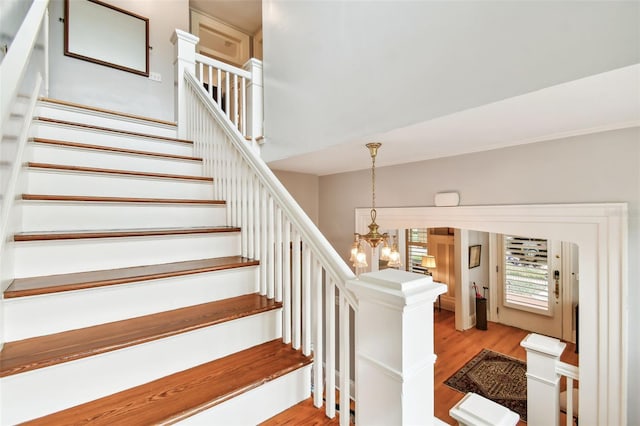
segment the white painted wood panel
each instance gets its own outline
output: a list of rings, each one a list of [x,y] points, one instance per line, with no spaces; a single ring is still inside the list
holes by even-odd
[[[48,201],[22,201],[18,204],[22,207],[22,232],[37,232],[85,229],[100,230],[153,227],[164,228],[171,227],[222,226],[226,225],[225,205],[174,204],[100,202],[70,202]]]
[[[132,237],[93,239],[22,242],[15,244],[15,277],[38,276],[116,268],[226,256],[240,255],[240,235],[234,231],[225,233],[143,237]]]
[[[111,146],[132,149],[189,156],[193,156],[193,146],[187,143],[164,140],[112,132],[105,132],[52,123],[33,121],[30,131],[30,136],[91,144]]]
[[[34,162],[91,167],[129,170],[162,173],[202,176],[202,161],[196,161],[166,158],[146,155],[140,155],[79,148],[37,143],[30,143],[28,157],[30,161]]]
[[[104,112],[94,111],[70,106],[51,103],[40,101],[37,107],[35,114],[36,116],[82,123],[97,126],[151,134],[161,136],[172,137],[176,137],[177,131],[176,127],[164,124],[147,121],[129,117],[111,114]]]
[[[214,301],[257,292],[257,267],[249,267],[137,282],[96,288],[32,296],[4,299],[6,340],[11,341],[86,327]]]
[[[28,168],[26,174],[26,192],[34,194],[73,195],[157,198],[182,198],[213,199],[213,185],[211,181],[206,181],[166,178],[110,174],[33,168]]]

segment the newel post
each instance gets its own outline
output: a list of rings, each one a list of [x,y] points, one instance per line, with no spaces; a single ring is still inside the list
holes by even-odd
[[[263,66],[261,61],[252,57],[244,64],[243,68],[251,74],[251,80],[246,81],[247,105],[247,131],[249,135],[255,143],[259,143],[258,138],[262,141],[263,133]]]
[[[354,292],[358,301],[358,309],[356,313],[355,363],[356,375],[356,424],[369,425],[401,425],[432,424],[434,420],[434,343],[433,304],[438,295],[447,291],[444,284],[435,284],[429,276],[391,269],[381,271],[361,274],[358,279],[347,282],[347,288]]]
[[[183,139],[187,137],[186,132],[186,99],[184,73],[188,71],[195,74],[195,47],[199,41],[198,37],[184,31],[176,29],[170,40],[174,45],[174,64],[175,92],[174,96],[175,104],[175,118],[177,123],[178,137]]]
[[[560,377],[556,372],[556,366],[566,345],[557,339],[532,333],[527,336],[521,343],[527,353],[527,422],[529,426],[551,426],[559,424],[559,414],[560,410],[559,402]]]

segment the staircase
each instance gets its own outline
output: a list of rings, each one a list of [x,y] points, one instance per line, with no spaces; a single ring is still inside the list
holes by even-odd
[[[15,279],[4,293],[5,343],[0,356],[1,424],[141,424],[173,423],[210,424],[256,424],[310,396],[311,359],[282,342],[282,304],[259,294],[260,262],[240,256],[242,228],[227,226],[226,201],[213,199],[214,179],[203,175],[203,160],[195,157],[193,143],[177,138],[174,124],[57,101],[40,99],[31,128],[25,163],[20,179],[21,191],[18,213],[21,232],[14,235]]]

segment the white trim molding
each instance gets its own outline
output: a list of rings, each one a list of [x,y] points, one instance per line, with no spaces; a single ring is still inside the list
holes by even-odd
[[[626,203],[600,203],[596,204],[561,204],[539,205],[435,207],[377,208],[377,222],[383,229],[400,229],[424,227],[448,227],[506,234],[525,234],[532,237],[559,240],[578,244],[579,250],[580,291],[579,297],[580,311],[580,412],[581,424],[627,424],[627,409],[628,289],[628,212]],[[370,219],[369,210],[362,208],[355,211],[356,232],[362,232]]]

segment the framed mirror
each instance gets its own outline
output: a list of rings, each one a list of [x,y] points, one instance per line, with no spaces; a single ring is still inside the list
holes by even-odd
[[[149,77],[149,19],[96,0],[65,0],[64,39],[64,55]]]

